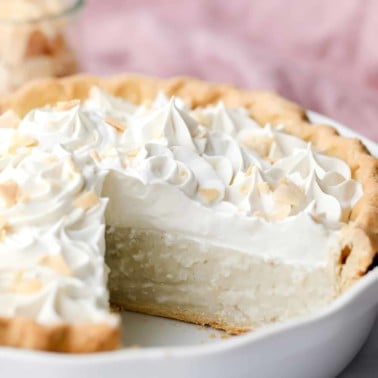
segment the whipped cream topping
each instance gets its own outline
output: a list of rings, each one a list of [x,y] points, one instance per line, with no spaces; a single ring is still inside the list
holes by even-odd
[[[18,315],[32,317],[43,323],[54,323],[63,320],[71,322],[110,321],[116,321],[107,312],[106,271],[103,263],[104,245],[103,241],[104,225],[103,214],[108,200],[97,197],[93,174],[88,174],[85,166],[81,171],[74,161],[72,156],[61,151],[44,152],[37,148],[31,148],[30,151],[17,154],[9,158],[8,164],[0,171],[0,223],[1,231],[0,254],[0,300],[1,316],[9,316]]]
[[[83,104],[73,101],[30,111],[15,129],[13,123],[0,122],[0,229],[0,316],[26,315],[44,323],[102,321],[115,322],[115,317],[107,314],[106,269],[103,261],[105,217],[107,225],[159,230],[183,234],[187,237],[254,255],[266,260],[300,265],[308,269],[314,266],[326,266],[337,252],[338,230],[347,219],[350,210],[362,195],[361,185],[352,179],[349,167],[341,160],[324,155],[302,140],[285,133],[281,127],[259,126],[243,108],[228,109],[223,103],[193,109],[185,101],[159,94],[155,100],[137,106],[93,87],[90,97]]]
[[[121,172],[139,179],[145,185],[161,182],[173,185],[184,192],[193,200],[212,207],[214,211],[226,210],[249,216],[261,217],[269,221],[281,220],[304,211],[318,220],[335,225],[344,220],[348,212],[362,195],[361,185],[352,179],[349,167],[341,160],[324,155],[302,140],[269,125],[262,128],[249,117],[245,109],[227,109],[223,103],[193,110],[181,100],[167,99],[161,93],[148,109],[145,105],[136,107],[122,100],[112,98],[96,89],[91,99],[85,104],[84,109],[97,109],[104,105],[103,115],[112,114],[116,119],[119,112],[123,112],[124,131],[122,131],[117,145],[113,144],[118,152],[118,157],[123,158],[125,168]],[[111,113],[112,106],[116,110]]]

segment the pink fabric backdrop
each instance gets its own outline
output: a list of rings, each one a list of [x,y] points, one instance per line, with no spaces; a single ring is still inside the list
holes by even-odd
[[[237,0],[233,1],[207,0],[176,1],[162,0],[88,0],[84,15],[84,68],[90,72],[107,74],[125,71],[131,71],[164,76],[187,74],[214,81],[229,82],[245,87],[273,89],[308,108],[321,112],[340,121],[378,142],[378,1],[374,0],[279,0]]]

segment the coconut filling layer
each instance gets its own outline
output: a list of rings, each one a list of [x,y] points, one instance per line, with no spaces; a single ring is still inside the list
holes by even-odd
[[[249,330],[268,323],[279,321],[309,313],[323,307],[333,299],[337,292],[337,277],[331,263],[309,268],[278,261],[263,259],[257,255],[245,253],[213,244],[208,241],[189,238],[180,234],[174,234],[161,231],[129,228],[109,227],[107,231],[107,248],[106,261],[110,269],[109,286],[111,303],[120,308],[150,313],[203,324],[210,324],[234,332]]]
[[[225,328],[231,332],[254,328],[263,324],[305,314],[324,306],[338,295],[341,260],[340,234],[352,208],[362,195],[362,186],[352,178],[349,166],[341,160],[323,154],[302,140],[285,133],[282,127],[260,126],[250,118],[246,109],[229,109],[222,103],[194,109],[180,99],[169,99],[160,93],[154,101],[135,105],[94,88],[85,103],[75,101],[33,110],[20,121],[11,114],[5,114],[0,120],[0,317],[27,316],[42,324],[102,322],[117,324],[118,318],[108,312],[108,286],[111,303],[121,307]],[[109,278],[104,258],[110,269]]]

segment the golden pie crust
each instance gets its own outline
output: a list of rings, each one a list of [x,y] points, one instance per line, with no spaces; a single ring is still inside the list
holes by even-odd
[[[229,85],[212,84],[186,77],[167,79],[152,78],[138,75],[124,75],[108,78],[101,78],[85,75],[79,75],[61,79],[44,79],[29,84],[10,96],[0,99],[0,113],[12,109],[21,117],[33,108],[56,104],[63,101],[84,100],[88,95],[90,88],[95,85],[114,95],[124,98],[134,103],[140,103],[146,100],[153,100],[159,91],[164,91],[168,96],[177,95],[187,100],[194,106],[202,106],[222,100],[227,106],[241,106],[247,108],[253,118],[261,124],[269,123],[273,125],[282,124],[287,132],[312,143],[318,149],[329,155],[342,159],[350,166],[353,178],[363,185],[364,195],[352,210],[348,224],[343,228],[341,244],[342,255],[341,282],[343,291],[369,270],[378,251],[378,159],[372,156],[359,139],[341,137],[334,128],[326,125],[310,123],[303,108],[269,91],[252,91],[242,90]],[[66,324],[55,326],[43,326],[31,320],[20,318],[0,319],[0,345],[5,345],[61,352],[90,352],[115,349],[119,345],[120,333],[119,328],[104,324],[86,324],[82,325]],[[213,319],[209,321],[181,314],[160,313],[158,309],[147,311],[170,317],[174,317],[203,324],[211,324],[216,327],[228,330],[232,333],[238,333],[245,330],[232,329],[229,325],[219,324]],[[134,308],[138,311],[147,310]]]
[[[30,319],[20,317],[10,318],[11,319],[0,318],[0,345],[22,348],[57,352],[72,353],[87,353],[101,351],[113,350],[120,346],[120,332],[119,328],[108,324],[65,324],[49,326],[40,324]]]

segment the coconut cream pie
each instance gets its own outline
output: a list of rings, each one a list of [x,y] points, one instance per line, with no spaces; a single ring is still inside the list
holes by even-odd
[[[310,124],[301,108],[269,92],[250,92],[185,78],[163,80],[134,76],[125,76],[109,79],[79,76],[65,79],[40,81],[26,87],[1,102],[0,137],[0,344],[4,345],[64,352],[88,352],[113,349],[119,346],[120,323],[118,315],[109,311],[109,303],[117,308],[164,316],[223,329],[230,333],[246,332],[271,323],[305,315],[324,307],[367,271],[377,251],[378,217],[378,163],[358,140],[342,138],[329,126]]]

